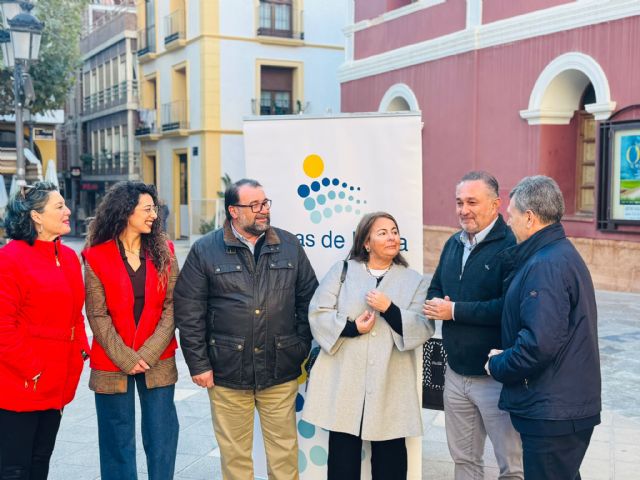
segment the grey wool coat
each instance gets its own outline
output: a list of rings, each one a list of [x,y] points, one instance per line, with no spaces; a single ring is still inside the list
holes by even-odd
[[[378,313],[374,327],[369,333],[353,338],[339,336],[348,321],[353,321],[366,309],[371,310],[365,299],[366,293],[376,287],[376,279],[367,272],[363,263],[350,260],[344,284],[339,288],[343,262],[336,263],[321,282],[311,301],[309,309],[309,322],[313,336],[322,349],[312,369],[302,416],[305,421],[326,429],[360,436],[365,440],[380,441],[422,435],[421,407],[419,400],[417,382],[417,358],[415,349],[422,346],[434,333],[434,323],[422,315],[422,307],[426,296],[427,282],[416,271],[394,264],[386,274],[377,288],[386,294],[401,311],[403,335],[398,335]]]

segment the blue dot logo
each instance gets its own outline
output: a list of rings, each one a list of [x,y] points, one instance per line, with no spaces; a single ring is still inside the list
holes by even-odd
[[[312,223],[319,224],[325,219],[331,219],[334,215],[351,214],[360,215],[360,210],[339,201],[347,199],[351,203],[358,205],[367,203],[366,199],[361,196],[361,187],[335,177],[326,176],[326,163],[318,154],[310,154],[303,161],[303,171],[310,180],[309,184],[301,184],[297,186],[297,195],[302,201],[305,210],[309,212],[309,217]],[[313,192],[318,193],[312,197]]]
[[[302,437],[309,439],[313,437],[315,433],[316,430],[315,426],[301,419],[298,423],[298,431]]]
[[[323,447],[317,446],[313,446],[310,451],[310,456],[311,462],[318,466],[323,466],[327,464],[327,460],[328,456],[327,451]]]

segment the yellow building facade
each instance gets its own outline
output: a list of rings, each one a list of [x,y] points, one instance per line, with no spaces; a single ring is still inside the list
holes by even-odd
[[[168,231],[176,238],[198,235],[205,224],[217,226],[212,220],[220,213],[219,191],[223,189],[221,177],[228,175],[234,181],[245,176],[242,124],[244,117],[263,114],[290,114],[339,112],[339,92],[337,70],[343,59],[342,33],[344,0],[315,1],[308,12],[302,0],[139,0],[137,4],[138,30],[138,59],[141,102],[140,123],[135,135],[139,143],[144,181],[157,184],[161,198],[170,208]],[[305,22],[318,17],[320,23],[309,33],[305,32]]]

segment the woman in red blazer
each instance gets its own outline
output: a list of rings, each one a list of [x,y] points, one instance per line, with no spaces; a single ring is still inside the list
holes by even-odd
[[[172,245],[167,239],[158,216],[158,200],[155,187],[139,182],[120,182],[112,187],[104,197],[89,228],[88,247],[83,253],[85,266],[86,312],[94,336],[92,348],[90,387],[94,392],[98,422],[101,476],[103,480],[137,479],[135,436],[135,390],[141,405],[142,434],[149,480],[173,479],[179,426],[174,401],[174,390],[177,379],[173,310],[173,289],[179,272]]]
[[[82,312],[84,293],[80,263],[74,251],[60,243],[60,237],[70,232],[69,222],[70,212],[55,185],[46,181],[22,188],[9,202],[5,219],[6,235],[13,240],[0,250],[0,478],[39,480],[47,478],[50,460],[64,407],[73,399],[85,359],[89,351]]]

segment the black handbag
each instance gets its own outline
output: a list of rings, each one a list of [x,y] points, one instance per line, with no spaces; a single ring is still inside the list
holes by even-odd
[[[426,409],[439,410],[444,410],[443,396],[445,381],[445,375],[447,358],[443,343],[441,338],[432,337],[424,344],[423,351],[423,392],[422,407]]]
[[[316,346],[312,348],[304,365],[305,370],[307,374],[307,385],[309,380],[311,373],[312,368],[315,363],[320,352],[320,346]],[[342,286],[345,280],[348,268],[348,261],[344,259],[340,280],[338,292],[336,296],[336,304],[333,308],[337,308],[337,300],[339,296]]]

